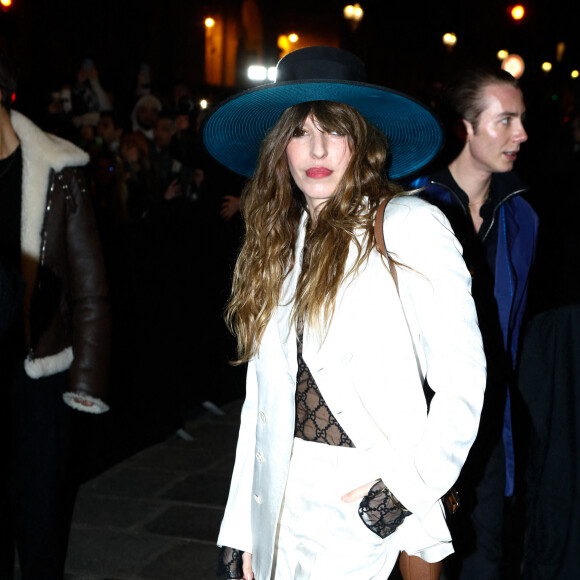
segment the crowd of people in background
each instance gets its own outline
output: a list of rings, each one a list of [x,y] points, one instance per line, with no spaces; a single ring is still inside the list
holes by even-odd
[[[169,95],[154,89],[148,66],[142,66],[136,78],[134,101],[126,110],[118,106],[115,92],[102,87],[95,62],[84,60],[74,83],[52,93],[46,112],[37,122],[46,130],[75,143],[91,156],[85,173],[92,195],[108,272],[115,329],[112,348],[111,412],[106,420],[111,437],[125,442],[116,449],[124,455],[178,431],[188,416],[199,412],[203,404],[210,408],[243,395],[243,369],[231,367],[232,343],[220,316],[228,293],[230,273],[243,229],[238,207],[242,180],[213,161],[203,148],[200,130],[203,112],[186,83],[175,82]],[[103,453],[98,454],[106,463],[116,460]]]

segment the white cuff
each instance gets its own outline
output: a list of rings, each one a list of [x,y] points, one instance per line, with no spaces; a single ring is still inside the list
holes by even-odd
[[[109,410],[109,406],[100,399],[84,394],[80,394],[72,392],[65,392],[63,395],[63,399],[66,404],[75,409],[81,411],[94,414],[101,414],[106,412]],[[85,405],[83,402],[93,403],[90,405]]]

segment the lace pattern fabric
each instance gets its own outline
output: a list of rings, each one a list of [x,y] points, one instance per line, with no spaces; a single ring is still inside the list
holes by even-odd
[[[403,522],[405,518],[412,513],[402,506],[385,485],[382,480],[378,480],[371,488],[368,493],[361,501],[358,511],[360,517],[368,528],[383,539],[391,535]]]
[[[311,373],[302,356],[302,330],[299,326],[297,330],[297,358],[298,362],[297,381],[295,399],[296,407],[295,430],[295,436],[304,440],[338,446],[349,447],[355,447],[351,440],[335,418],[325,401]]]
[[[230,580],[238,580],[243,578],[242,556],[244,552],[239,550],[224,546],[220,550],[218,558],[217,576],[220,578]]]

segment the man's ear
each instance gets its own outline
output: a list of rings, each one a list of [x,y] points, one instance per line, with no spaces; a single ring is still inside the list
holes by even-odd
[[[467,141],[469,136],[473,134],[472,125],[467,120],[460,119],[455,122],[453,128],[454,132],[456,136],[464,145]]]

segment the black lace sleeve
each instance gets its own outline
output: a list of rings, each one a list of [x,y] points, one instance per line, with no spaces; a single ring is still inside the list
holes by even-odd
[[[394,532],[411,512],[402,506],[385,485],[382,480],[378,480],[371,488],[368,494],[361,501],[358,511],[359,515],[366,526],[377,535],[384,539]]]
[[[242,557],[245,552],[225,546],[223,546],[219,552],[217,572],[217,576],[222,579],[240,580],[244,578],[242,564]]]

